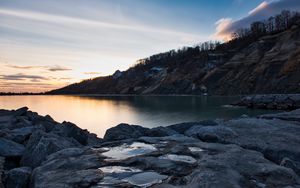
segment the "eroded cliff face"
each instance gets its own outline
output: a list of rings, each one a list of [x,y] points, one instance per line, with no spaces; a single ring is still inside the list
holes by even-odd
[[[299,27],[294,26],[292,29],[276,35],[264,37],[236,53],[230,60],[223,65],[209,72],[203,79],[203,81],[211,93],[224,95],[225,94],[242,94],[265,93],[300,93],[300,32]]]
[[[191,52],[187,51],[181,55],[159,59],[149,64],[131,68],[124,72],[117,71],[113,75],[105,77],[101,77],[75,84],[50,92],[52,94],[82,94],[86,93],[105,94],[201,94],[206,93],[214,95],[227,95],[248,94],[271,93],[300,93],[300,26],[293,26],[292,28],[283,32],[277,34],[265,36],[253,42],[239,45],[233,45],[229,48],[225,48],[208,51],[204,53],[195,53],[195,49]]]

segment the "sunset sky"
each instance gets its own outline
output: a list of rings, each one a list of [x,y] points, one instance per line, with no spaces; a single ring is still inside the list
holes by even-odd
[[[248,26],[252,21],[264,19],[279,12],[283,9],[300,10],[300,0],[294,0],[204,0],[0,0],[0,92],[36,92],[45,91],[57,88],[92,77],[103,76],[111,74],[116,70],[125,70],[139,59],[158,53],[185,46],[189,46],[206,40],[226,40],[231,32],[238,28]]]

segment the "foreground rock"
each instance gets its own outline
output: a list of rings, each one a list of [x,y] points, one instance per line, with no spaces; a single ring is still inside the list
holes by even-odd
[[[102,140],[70,123],[58,123],[48,116],[44,117],[29,111],[26,107],[16,111],[10,111],[0,110],[0,139],[1,143],[0,148],[0,172],[2,173],[0,186],[13,187],[47,187],[51,188],[96,187],[181,187],[223,187],[227,188],[238,187],[300,187],[300,161],[300,116],[299,111],[295,111],[261,116],[257,118],[243,118],[230,120],[206,121],[185,123],[150,129],[135,125],[121,124],[108,130]]]
[[[239,101],[233,104],[235,105],[240,106],[245,106],[249,108],[267,109],[280,110],[294,110],[300,108],[300,94],[270,94],[266,95],[256,95],[243,97],[240,101]]]

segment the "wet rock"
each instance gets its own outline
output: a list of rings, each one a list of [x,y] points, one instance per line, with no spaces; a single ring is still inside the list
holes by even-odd
[[[21,157],[23,155],[25,148],[23,145],[17,143],[10,140],[4,139],[6,138],[0,138],[0,156],[7,157]]]
[[[122,144],[124,145],[108,148],[107,147],[108,151],[101,154],[105,156],[109,158],[107,159],[111,161],[116,160],[123,160],[132,157],[146,154],[157,150],[154,146],[150,144],[146,144],[141,142],[135,142],[129,145],[127,144]]]
[[[125,181],[132,185],[140,187],[149,187],[155,184],[159,184],[160,183],[165,179],[167,178],[167,176],[158,174],[159,173],[153,172],[145,172],[141,173],[138,173],[134,175],[123,179],[123,181]]]
[[[107,130],[104,136],[104,140],[108,141],[119,140],[127,139],[132,138],[137,138],[145,135],[146,133],[149,129],[136,125],[120,124],[115,127],[111,128]]]
[[[28,187],[31,173],[31,168],[29,167],[18,167],[20,168],[15,168],[8,171],[6,175],[5,184],[6,188],[26,188]]]
[[[182,155],[169,154],[159,157],[161,159],[165,159],[174,161],[179,162],[188,163],[193,164],[197,162],[197,160],[190,156]]]
[[[37,167],[38,166],[44,161],[47,156],[53,153],[63,149],[72,147],[77,146],[79,146],[79,144],[75,142],[70,139],[63,137],[50,133],[46,133],[42,131],[35,131],[31,136],[26,146],[26,148],[23,156],[21,160],[21,164],[25,166],[29,166],[33,168]]]

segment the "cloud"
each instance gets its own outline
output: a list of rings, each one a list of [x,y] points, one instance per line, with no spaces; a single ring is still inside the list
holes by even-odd
[[[216,25],[216,31],[214,35],[213,34],[213,38],[220,40],[226,40],[230,39],[231,35],[231,33],[241,28],[249,27],[252,22],[261,20],[266,19],[271,16],[278,14],[283,10],[288,9],[286,10],[299,11],[300,9],[300,5],[299,0],[274,0],[269,2],[265,1],[260,4],[255,8],[248,12],[248,15],[238,20],[233,21],[231,18],[222,18],[215,23]]]
[[[85,75],[96,75],[103,74],[101,72],[84,72]]]
[[[41,68],[44,66],[25,66],[11,65],[7,65],[7,67],[18,69],[32,69],[37,68]]]
[[[151,27],[140,24],[131,24],[127,23],[127,24],[112,23],[96,20],[82,18],[66,16],[62,15],[56,15],[38,12],[21,10],[19,9],[8,9],[0,8],[0,15],[22,18],[23,19],[33,20],[42,22],[59,24],[68,25],[79,25],[84,27],[101,28],[113,29],[117,30],[130,31],[136,31],[148,33],[153,33],[169,35],[185,37],[197,38],[198,36],[188,33],[171,30],[162,28]]]
[[[4,75],[0,75],[0,79],[3,80],[15,80],[13,81],[21,80],[25,80],[29,79],[33,82],[37,82],[45,80],[50,80],[46,77],[45,77],[37,75],[29,75],[21,73],[17,73],[19,74]]]
[[[55,66],[49,67],[46,69],[53,72],[58,71],[67,71],[72,70],[72,69],[60,66],[56,65]]]
[[[32,69],[45,69],[52,72],[61,71],[68,71],[73,69],[57,65],[51,66],[24,66],[12,65],[8,65],[6,66],[12,68],[17,69],[21,69],[25,70]]]

